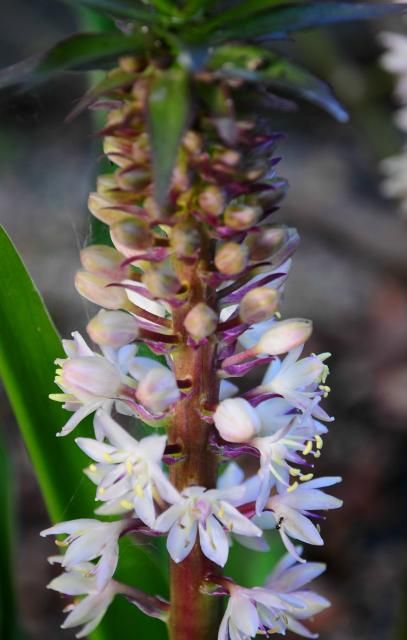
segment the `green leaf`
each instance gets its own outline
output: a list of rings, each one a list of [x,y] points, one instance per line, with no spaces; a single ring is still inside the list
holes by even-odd
[[[16,537],[16,528],[12,490],[12,471],[9,462],[9,457],[3,442],[0,439],[0,509],[1,513],[0,524],[0,573],[1,577],[0,584],[0,637],[9,640],[19,640],[19,630],[16,597],[16,588],[14,576],[14,552]]]
[[[196,33],[198,38],[209,38],[217,42],[224,42],[231,39],[244,40],[257,38],[264,39],[277,39],[285,37],[291,32],[344,22],[377,18],[406,11],[407,4],[367,3],[339,2],[325,1],[327,2],[316,2],[296,3],[279,6],[266,12],[260,13],[237,24],[229,25],[225,22],[225,28],[212,32],[213,28],[209,22],[203,29],[199,28]],[[194,30],[191,30],[190,37],[194,38]]]
[[[91,33],[77,34],[61,41],[42,54],[35,56],[4,69],[0,71],[0,89],[29,81],[34,82],[46,79],[51,75],[63,71],[80,71],[100,69],[105,65],[115,63],[118,56],[125,54],[134,54],[145,53],[149,45],[149,40],[146,35],[140,34],[126,36],[118,32],[110,33]]]
[[[301,98],[324,109],[339,121],[345,123],[348,119],[348,114],[336,98],[328,85],[305,69],[267,50],[248,45],[225,45],[215,50],[209,62],[209,68],[218,69],[220,74],[227,77],[239,77],[255,84],[259,84],[270,89],[275,93]]]
[[[150,92],[148,104],[148,116],[153,158],[154,184],[155,198],[159,206],[163,206],[166,200],[177,158],[179,146],[188,121],[189,113],[188,77],[186,69],[175,67],[159,74],[154,81]]]
[[[65,3],[79,7],[81,6],[86,7],[107,13],[116,18],[127,19],[149,23],[157,21],[157,16],[153,7],[141,1],[133,0],[63,0]]]
[[[70,122],[100,97],[108,95],[114,90],[128,86],[130,86],[137,76],[136,74],[123,71],[118,71],[113,75],[109,75],[88,90],[80,100],[74,109],[69,114],[66,120]]]
[[[41,298],[12,243],[0,226],[0,324],[1,328],[0,351],[0,374],[18,422],[40,486],[49,513],[53,522],[80,517],[91,517],[94,506],[94,488],[83,475],[82,470],[90,462],[70,439],[54,437],[69,416],[59,404],[48,399],[48,394],[53,391],[54,359],[63,355],[60,340]],[[159,640],[165,638],[165,629],[163,625],[141,614],[136,608],[117,598],[101,624],[92,637],[96,640],[111,640],[116,637],[124,637],[130,628],[136,628],[139,636]],[[128,548],[129,540],[124,540],[127,549],[122,556],[119,568],[119,578],[151,593],[165,594],[166,584],[155,561],[147,554],[148,546]]]

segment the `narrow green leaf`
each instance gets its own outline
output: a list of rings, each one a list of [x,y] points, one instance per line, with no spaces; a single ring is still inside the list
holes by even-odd
[[[407,4],[369,3],[337,2],[325,1],[327,2],[316,2],[296,3],[278,6],[270,11],[257,14],[235,25],[225,23],[225,28],[213,31],[210,22],[202,29],[197,30],[198,38],[209,38],[214,42],[224,42],[233,39],[241,40],[258,38],[263,39],[280,39],[292,32],[350,21],[364,20],[381,17],[392,14],[406,12]],[[193,29],[189,36],[194,37]]]
[[[51,75],[63,71],[79,71],[100,69],[107,64],[112,64],[116,62],[118,56],[125,54],[137,54],[145,52],[149,45],[149,39],[143,34],[134,34],[127,36],[118,32],[110,33],[89,33],[77,34],[61,41],[42,54],[35,56],[4,69],[0,71],[0,89],[29,81],[34,82],[46,79]]]
[[[107,13],[112,16],[118,18],[127,19],[149,23],[157,21],[157,16],[153,6],[138,0],[62,0],[66,3],[78,7],[82,6],[86,7]]]
[[[4,443],[0,439],[0,509],[1,513],[0,524],[0,577],[0,637],[9,640],[17,640],[19,636],[19,630],[16,597],[16,588],[14,576],[14,552],[16,537],[16,530],[15,515],[13,507],[12,471],[9,462],[9,458]]]
[[[18,422],[36,474],[49,513],[53,522],[80,517],[91,517],[94,506],[94,486],[83,476],[82,469],[90,462],[70,439],[54,437],[69,416],[57,403],[48,400],[48,394],[53,391],[54,359],[63,355],[60,340],[41,298],[12,243],[0,226],[0,324],[1,328],[0,349],[0,374]],[[94,640],[111,640],[116,637],[124,637],[130,628],[136,628],[139,636],[159,640],[165,637],[165,627],[141,614],[136,608],[117,598],[101,625],[92,636]],[[128,546],[129,541],[124,540],[125,548],[119,568],[119,578],[151,593],[165,594],[166,586],[155,561],[150,558],[147,546],[142,547]]]
[[[247,1],[241,2],[227,10],[223,11],[208,22],[207,27],[214,28],[223,24],[227,24],[232,21],[242,20],[252,15],[275,7],[282,0],[245,0]]]
[[[122,71],[119,71],[113,75],[109,75],[88,90],[80,100],[73,110],[69,114],[66,120],[70,122],[100,97],[108,95],[113,91],[117,89],[126,87],[131,85],[136,78],[136,74]]]
[[[268,50],[249,45],[225,45],[215,50],[208,64],[209,68],[218,70],[221,75],[227,77],[237,77],[270,89],[275,93],[303,99],[324,109],[339,121],[344,123],[349,119],[346,111],[336,98],[329,86],[307,70]]]
[[[179,146],[188,121],[189,113],[188,77],[186,69],[176,67],[161,73],[155,80],[152,86],[149,98],[148,109],[149,127],[153,158],[154,184],[155,198],[159,206],[163,206],[166,200],[174,168],[176,163]]]

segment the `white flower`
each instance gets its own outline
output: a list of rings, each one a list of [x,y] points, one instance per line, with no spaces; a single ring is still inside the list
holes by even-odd
[[[288,490],[283,493],[274,495],[267,501],[267,507],[272,513],[266,511],[259,517],[255,517],[255,522],[264,529],[273,528],[278,529],[284,544],[291,555],[300,562],[305,562],[299,556],[290,538],[314,545],[323,545],[323,541],[317,528],[309,518],[315,511],[341,508],[342,500],[327,494],[320,490],[323,487],[331,486],[341,481],[341,477],[322,477],[301,484],[293,491]]]
[[[193,547],[198,533],[201,549],[205,556],[220,566],[225,566],[230,548],[226,531],[248,536],[262,536],[262,531],[235,508],[247,501],[245,487],[241,485],[230,489],[220,490],[215,489],[206,491],[204,487],[188,487],[183,491],[179,500],[157,518],[155,525],[156,530],[164,532],[169,531],[167,542],[167,548],[172,559],[177,563],[181,562],[189,554]]]
[[[70,596],[75,596],[75,603],[67,608],[70,612],[61,627],[64,629],[84,625],[76,637],[81,638],[87,636],[95,629],[102,619],[115,596],[119,591],[119,585],[113,581],[108,582],[101,591],[98,587],[96,577],[92,574],[94,567],[91,563],[83,563],[76,566],[70,571],[64,573],[53,580],[48,584],[48,588]],[[86,596],[78,602],[76,598],[79,596]]]
[[[213,416],[215,426],[222,438],[229,442],[245,442],[251,439],[259,432],[261,424],[259,417],[254,408],[244,398],[229,398],[220,402]]]
[[[322,563],[310,562],[294,565],[295,560],[290,554],[286,554],[275,567],[273,571],[266,580],[265,587],[280,594],[291,594],[298,600],[302,602],[304,608],[292,610],[286,613],[287,623],[287,629],[307,638],[317,638],[319,635],[311,632],[298,620],[304,620],[310,618],[319,613],[326,608],[330,606],[330,602],[325,598],[314,592],[308,589],[303,589],[304,585],[313,580],[325,571],[326,565]],[[296,550],[299,555],[302,550],[299,546]]]
[[[41,536],[64,534],[69,535],[59,546],[66,547],[66,551],[62,559],[62,566],[69,571],[79,564],[101,557],[97,565],[92,565],[92,572],[96,577],[96,585],[99,590],[103,589],[110,580],[116,570],[119,552],[118,541],[121,533],[125,526],[124,521],[114,522],[103,522],[93,519],[80,519],[63,522],[41,532]]]
[[[322,390],[326,392],[327,388],[320,389],[320,382],[324,383],[329,372],[328,367],[323,363],[329,354],[322,354],[318,356],[312,355],[299,360],[303,347],[299,346],[288,353],[282,363],[277,359],[271,363],[262,382],[262,388],[266,391],[280,395],[294,407],[302,411],[306,411],[310,405],[314,404],[312,415],[319,419],[330,420],[329,416],[315,402],[315,398],[322,397]]]
[[[100,514],[106,515],[123,513],[133,510],[138,517],[149,526],[153,526],[155,518],[154,498],[158,496],[168,503],[174,503],[179,499],[179,495],[162,470],[161,463],[167,440],[166,436],[151,435],[138,441],[131,436],[109,416],[103,412],[97,412],[95,419],[98,428],[105,434],[110,444],[87,438],[79,438],[75,441],[81,449],[100,465],[95,468],[96,473],[94,477],[98,485],[96,498],[106,503],[96,511]]]
[[[127,376],[129,361],[134,357],[135,347],[131,345],[123,347],[117,351],[109,348],[104,349],[104,356],[92,351],[78,332],[73,332],[73,341],[63,340],[63,346],[68,357],[64,359],[57,359],[56,363],[60,366],[55,381],[62,390],[63,394],[51,394],[50,398],[64,403],[64,409],[75,412],[57,435],[65,436],[71,432],[85,417],[101,408],[110,413],[114,404],[118,411],[122,413],[131,413],[121,400],[124,385],[134,386],[134,382]]]
[[[279,594],[266,588],[256,588],[248,589],[231,583],[228,587],[230,594],[228,604],[219,629],[218,640],[248,640],[256,637],[258,633],[265,634],[284,634],[287,627],[287,611],[302,610],[302,602],[289,594]]]

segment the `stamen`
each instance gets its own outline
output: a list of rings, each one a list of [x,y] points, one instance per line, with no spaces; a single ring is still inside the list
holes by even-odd
[[[296,480],[295,482],[286,489],[287,493],[290,493],[294,491],[298,488],[299,484]]]
[[[313,441],[309,440],[306,445],[304,449],[303,450],[303,455],[308,455],[312,450],[312,442]]]

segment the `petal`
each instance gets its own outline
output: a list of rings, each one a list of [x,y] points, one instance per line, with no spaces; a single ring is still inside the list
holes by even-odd
[[[199,530],[200,544],[203,554],[208,558],[220,566],[223,567],[226,563],[229,551],[229,545],[227,536],[220,524],[212,514],[206,519],[206,527],[201,523],[199,523]]]
[[[262,535],[262,530],[257,526],[248,518],[243,515],[231,505],[224,501],[220,501],[222,515],[216,514],[219,519],[226,528],[231,532],[247,536],[258,537]]]
[[[60,523],[42,531],[40,534],[42,537],[46,537],[48,535],[67,534],[71,534],[78,531],[100,525],[99,521],[95,519],[77,519]]]
[[[170,504],[174,504],[180,501],[181,497],[179,493],[162,470],[156,465],[151,465],[151,475],[158,493],[163,500]]]
[[[102,556],[97,566],[96,581],[97,590],[102,590],[105,588],[115,572],[118,563],[119,555],[119,548],[118,543],[114,542],[105,548]]]
[[[47,588],[54,590],[67,595],[76,596],[89,593],[91,586],[95,587],[95,581],[91,578],[79,573],[73,572],[67,572],[53,579],[47,586]]]
[[[72,432],[81,421],[100,407],[102,403],[100,400],[94,403],[86,404],[76,411],[75,412],[62,428],[61,431],[56,434],[58,437],[67,435]]]
[[[154,527],[156,531],[167,532],[174,524],[180,517],[185,508],[183,500],[182,502],[175,504],[170,507],[159,516],[156,520]]]
[[[142,495],[134,495],[133,501],[136,515],[146,524],[150,527],[153,527],[155,520],[155,510],[153,498],[152,496],[151,485],[146,485],[142,491]]]
[[[170,530],[167,540],[167,548],[170,555],[174,562],[178,563],[188,556],[194,545],[196,538],[198,527],[197,521],[193,520],[189,526],[183,528],[176,522]]]
[[[306,482],[301,485],[301,490],[308,489],[316,489],[324,487],[328,487],[341,482],[342,478],[338,476],[334,477],[327,476],[325,477],[316,478],[307,482]]]
[[[287,629],[303,637],[310,638],[318,638],[319,634],[310,632],[307,628],[292,617],[287,615]]]
[[[231,605],[231,601],[230,598],[219,628],[218,636],[217,640],[229,640],[229,635],[228,630],[230,614]]]
[[[289,536],[301,541],[304,542],[315,545],[323,545],[323,541],[317,529],[309,519],[303,515],[292,509],[287,508],[276,513],[284,518],[282,526]]]
[[[283,591],[281,592],[295,591],[311,581],[323,573],[326,569],[326,565],[322,563],[308,562],[307,563],[294,566],[285,571],[279,578],[275,578],[274,581],[270,580],[266,582],[267,586],[273,586],[274,591]]]
[[[326,510],[340,508],[344,504],[342,500],[330,495],[325,494],[324,492],[316,489],[304,490],[301,487],[298,491],[296,490],[288,494],[284,494],[284,504],[290,507],[290,508],[310,511],[319,510]]]
[[[240,596],[231,596],[231,618],[236,627],[244,633],[251,637],[256,636],[259,625],[259,618],[256,607],[248,598]]]
[[[240,466],[236,462],[232,462],[227,465],[225,470],[222,474],[218,479],[217,484],[217,489],[224,490],[232,487],[236,485],[240,485],[244,479],[244,473]]]
[[[85,452],[88,456],[97,462],[109,463],[111,459],[111,455],[116,451],[115,447],[98,441],[91,438],[86,438],[80,437],[75,439],[76,444],[80,447],[81,450]]]
[[[139,443],[133,438],[114,420],[113,420],[109,414],[102,410],[97,410],[94,420],[95,429],[99,429],[101,431],[114,447],[121,449],[131,449]]]

